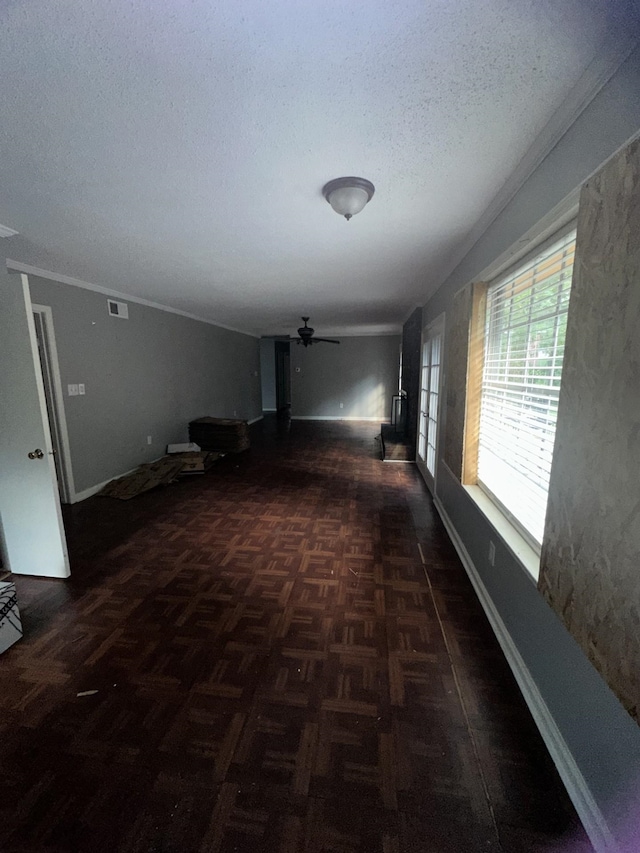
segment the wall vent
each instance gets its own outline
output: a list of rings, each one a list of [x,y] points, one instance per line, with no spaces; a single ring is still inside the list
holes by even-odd
[[[128,305],[129,304],[109,299],[107,300],[109,316],[118,317],[124,319],[129,319],[128,310]]]

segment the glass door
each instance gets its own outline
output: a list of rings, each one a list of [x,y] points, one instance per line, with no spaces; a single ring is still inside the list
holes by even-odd
[[[424,329],[423,336],[420,381],[420,405],[418,425],[418,444],[417,453],[418,465],[430,490],[434,492],[437,458],[438,421],[440,405],[441,363],[442,359],[444,325],[442,317]]]

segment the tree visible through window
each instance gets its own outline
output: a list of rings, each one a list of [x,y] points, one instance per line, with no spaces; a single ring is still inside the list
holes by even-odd
[[[572,231],[506,276],[491,285],[487,291],[484,368],[482,381],[478,455],[478,482],[520,526],[535,545],[539,546],[542,540],[553,451],[565,341],[566,326],[575,248],[575,232]]]

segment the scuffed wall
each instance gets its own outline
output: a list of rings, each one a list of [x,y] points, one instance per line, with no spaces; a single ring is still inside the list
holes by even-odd
[[[420,389],[421,344],[422,324],[422,308],[416,308],[409,318],[404,324],[402,334],[402,389],[406,394],[406,438],[415,453],[416,444]]]
[[[446,426],[443,457],[448,467],[459,481],[462,477],[466,397],[470,323],[472,307],[472,285],[468,285],[455,294],[446,327],[445,342],[445,356],[447,385],[446,392]]]
[[[583,188],[580,205],[576,260],[568,322],[565,361],[539,586],[545,597],[635,720],[640,710],[640,150],[638,140],[617,155]]]

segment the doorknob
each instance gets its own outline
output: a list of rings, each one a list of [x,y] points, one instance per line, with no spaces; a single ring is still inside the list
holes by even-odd
[[[36,450],[28,453],[28,458],[32,460],[37,459],[42,459],[44,455],[43,451],[40,449],[36,449]]]

